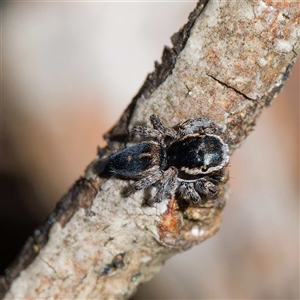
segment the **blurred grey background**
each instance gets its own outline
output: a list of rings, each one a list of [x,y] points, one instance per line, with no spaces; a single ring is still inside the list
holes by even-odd
[[[104,146],[102,135],[116,122],[143,82],[147,74],[153,71],[154,60],[160,60],[164,44],[171,46],[170,36],[186,23],[189,14],[197,2],[161,2],[157,3],[111,2],[2,2],[2,103],[1,186],[0,218],[1,230],[0,265],[3,270],[37,224],[42,223],[60,198],[83,172],[85,168],[95,156],[97,145]],[[133,299],[299,299],[299,98],[299,61],[283,91],[270,108],[265,110],[254,132],[234,154],[230,167],[232,195],[224,211],[222,227],[216,235],[202,244],[169,260],[158,275],[150,282],[140,287]]]

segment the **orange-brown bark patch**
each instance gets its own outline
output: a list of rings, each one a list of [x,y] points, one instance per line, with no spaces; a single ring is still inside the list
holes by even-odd
[[[164,235],[166,232],[171,233],[176,233],[179,227],[179,217],[178,212],[176,209],[176,201],[173,197],[169,202],[168,208],[166,212],[162,215],[160,224],[159,225],[160,232],[160,236]]]

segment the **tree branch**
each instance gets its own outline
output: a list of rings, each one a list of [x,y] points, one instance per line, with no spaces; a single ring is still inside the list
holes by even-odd
[[[150,196],[141,191],[127,198],[121,197],[120,192],[129,182],[125,180],[99,177],[103,157],[126,146],[128,139],[128,130],[138,123],[149,124],[150,114],[157,113],[166,125],[173,126],[184,120],[201,116],[208,117],[224,128],[226,141],[232,153],[251,132],[264,107],[268,106],[283,86],[300,51],[299,37],[300,33],[299,17],[300,11],[298,1],[261,1],[255,0],[225,1],[211,0],[203,10],[206,1],[200,1],[185,27],[172,37],[173,49],[165,48],[161,64],[156,63],[155,69],[131,103],[118,123],[106,136],[108,147],[99,150],[99,154],[87,169],[85,178],[80,179],[62,199],[43,227],[35,231],[12,266],[6,271],[6,275],[2,280],[2,292],[6,299],[17,298],[130,298],[139,284],[152,278],[159,270],[164,261],[175,254],[203,241],[217,232],[220,225],[222,210],[214,207],[189,207],[179,211],[176,199],[165,200],[151,207],[142,203]],[[223,185],[219,196],[228,200],[228,185]]]

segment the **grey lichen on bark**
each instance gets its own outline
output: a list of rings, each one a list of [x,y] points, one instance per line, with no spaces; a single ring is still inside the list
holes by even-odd
[[[300,27],[299,20],[300,10],[298,1],[244,0],[234,1],[210,0],[202,12],[204,1],[200,2],[190,17],[190,21],[181,32],[173,36],[174,49],[165,49],[162,65],[156,64],[156,71],[149,75],[143,87],[128,108],[119,122],[106,136],[108,147],[100,150],[97,157],[87,169],[86,177],[79,180],[61,201],[44,226],[35,232],[29,240],[15,263],[7,270],[5,278],[1,279],[3,292],[6,299],[19,298],[111,298],[115,299],[130,298],[139,284],[152,278],[159,270],[166,259],[203,241],[217,232],[221,222],[221,209],[214,207],[188,207],[183,210],[178,209],[176,199],[168,199],[150,206],[144,203],[151,196],[142,190],[127,198],[121,196],[120,192],[130,181],[113,178],[101,178],[99,171],[104,156],[126,146],[128,130],[137,124],[149,124],[150,114],[157,113],[166,125],[173,126],[184,120],[201,116],[209,117],[223,128],[231,154],[252,130],[264,107],[268,106],[283,86],[300,51]],[[228,200],[228,188],[226,184],[220,187],[219,197]]]

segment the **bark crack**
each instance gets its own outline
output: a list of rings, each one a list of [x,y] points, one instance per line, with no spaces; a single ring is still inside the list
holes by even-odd
[[[52,269],[55,274],[57,275],[57,272],[53,266],[48,262],[44,259],[42,258],[40,258],[48,267]]]
[[[238,94],[244,97],[245,99],[253,101],[258,101],[255,99],[251,98],[235,88],[225,83],[213,76],[209,74],[206,74],[206,75],[214,80],[223,86],[225,86],[225,87],[234,91]]]

